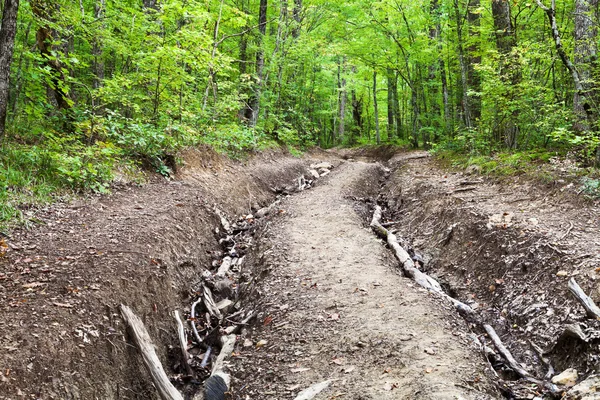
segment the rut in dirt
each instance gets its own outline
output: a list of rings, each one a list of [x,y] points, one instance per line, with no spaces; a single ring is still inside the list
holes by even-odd
[[[232,366],[235,379],[234,398],[291,398],[300,391],[316,383],[330,380],[331,384],[321,398],[370,399],[490,399],[499,397],[489,376],[491,372],[470,336],[468,327],[450,305],[442,302],[397,272],[397,263],[381,241],[377,239],[354,208],[353,196],[377,196],[381,166],[360,162],[345,163],[315,188],[288,199],[280,206],[286,216],[274,220],[260,241],[263,280],[260,292],[264,322],[247,333],[244,345]]]

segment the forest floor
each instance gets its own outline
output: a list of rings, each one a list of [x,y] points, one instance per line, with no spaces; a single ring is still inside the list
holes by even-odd
[[[220,246],[215,204],[229,216],[242,218],[275,200],[275,193],[308,173],[309,164],[325,160],[336,165],[329,174],[316,180],[312,189],[281,197],[274,212],[256,222],[242,275],[229,277],[254,282],[254,294],[244,300],[243,308],[258,310],[258,318],[241,331],[228,367],[233,378],[232,399],[294,399],[299,392],[316,383],[327,381],[329,386],[315,399],[449,399],[542,398],[544,390],[516,378],[482,329],[483,322],[494,327],[517,361],[534,376],[543,380],[550,362],[557,373],[575,367],[580,382],[593,373],[600,359],[600,322],[589,319],[567,289],[567,280],[574,277],[588,294],[600,301],[598,285],[600,215],[597,203],[579,197],[560,185],[549,186],[526,180],[502,181],[445,169],[424,153],[405,153],[393,151],[311,152],[301,159],[278,153],[260,155],[245,163],[231,162],[208,152],[186,154],[186,166],[174,182],[157,181],[144,187],[125,187],[110,196],[50,207],[38,215],[44,225],[29,231],[16,231],[4,240],[0,268],[0,398],[145,399],[157,396],[118,315],[118,304],[128,304],[144,319],[167,371],[182,383],[172,310],[188,308],[195,298],[196,284],[222,261],[224,249]],[[376,203],[384,207],[386,225],[398,235],[425,272],[436,278],[452,296],[472,306],[478,317],[463,319],[449,302],[419,287],[399,272],[398,261],[368,226]],[[577,325],[584,337],[562,337],[566,327]],[[547,351],[543,361],[531,342]]]

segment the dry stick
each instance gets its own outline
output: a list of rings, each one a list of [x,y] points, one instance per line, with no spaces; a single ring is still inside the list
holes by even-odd
[[[182,362],[186,370],[188,376],[193,376],[193,373],[188,361],[189,359],[189,354],[187,350],[187,340],[186,336],[183,322],[181,320],[179,312],[176,310],[173,314],[178,326],[178,336],[180,344],[182,358]]]
[[[198,332],[195,322],[195,310],[198,304],[202,303],[203,300],[201,296],[199,300],[198,300],[192,305],[191,310],[191,316],[190,321],[194,335],[199,345],[203,342],[203,341]]]
[[[569,289],[572,293],[582,305],[585,309],[588,317],[596,319],[600,319],[600,309],[589,296],[588,297],[585,293],[577,283],[575,279],[571,278],[568,284]]]
[[[171,383],[161,364],[161,363],[156,353],[154,345],[141,319],[127,306],[121,305],[120,309],[123,318],[129,328],[134,341],[142,356],[144,364],[151,376],[153,382],[162,400],[183,400],[183,396],[179,393]]]
[[[519,365],[510,352],[504,345],[494,329],[489,325],[485,324],[483,327],[499,352],[506,360],[509,366],[513,370],[524,379],[537,385],[543,387],[552,393],[556,394],[562,391],[555,385],[551,383],[536,379],[527,371]]]
[[[447,295],[437,281],[426,274],[417,269],[412,259],[406,250],[401,247],[396,236],[382,226],[380,222],[382,217],[382,210],[380,206],[376,206],[371,225],[372,229],[380,236],[387,240],[388,245],[393,249],[396,257],[400,262],[404,273],[422,287],[430,291],[440,294],[454,304],[459,312],[468,315],[475,314],[471,307]]]
[[[303,391],[299,393],[297,397],[293,400],[311,400],[324,390],[329,387],[332,381],[328,380],[323,382],[315,384]]]

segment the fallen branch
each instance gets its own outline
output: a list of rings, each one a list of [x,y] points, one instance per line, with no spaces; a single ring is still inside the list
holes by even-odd
[[[127,306],[121,305],[120,310],[122,316],[130,331],[132,337],[136,345],[142,356],[144,364],[149,373],[154,384],[162,400],[183,400],[183,396],[179,393],[171,383],[156,353],[154,345],[141,319]]]
[[[600,309],[589,296],[588,297],[585,293],[577,283],[575,279],[571,278],[568,284],[569,289],[572,293],[582,305],[586,311],[588,317],[595,319],[600,319]]]
[[[311,400],[324,390],[330,386],[331,382],[332,381],[328,380],[314,385],[299,393],[297,397],[293,400]]]
[[[216,304],[212,295],[212,293],[208,287],[204,285],[203,286],[203,295],[204,303],[206,307],[209,314],[215,317],[220,320],[221,320],[223,316],[222,315]]]
[[[187,340],[183,323],[181,320],[179,312],[176,310],[173,314],[178,326],[178,337],[180,345],[182,358],[182,363],[189,377],[194,375],[188,361],[189,359],[189,354],[187,350]]]
[[[194,335],[199,345],[203,342],[203,341],[198,332],[195,321],[196,321],[196,315],[195,310],[198,304],[202,303],[202,297],[194,303],[191,308],[191,312],[190,321]]]
[[[453,303],[460,313],[471,315],[474,314],[473,310],[467,305],[447,295],[437,281],[426,274],[417,269],[414,262],[409,254],[400,244],[396,236],[381,225],[382,214],[382,210],[380,206],[376,206],[371,224],[372,229],[381,237],[385,239],[397,258],[400,262],[403,272],[409,277],[422,287],[428,290],[439,294],[446,298]]]
[[[558,387],[551,383],[540,380],[535,378],[516,361],[508,349],[504,345],[494,329],[489,325],[485,324],[483,327],[492,341],[498,351],[504,358],[507,362],[509,367],[524,379],[537,385],[544,388],[554,394],[562,393]]]

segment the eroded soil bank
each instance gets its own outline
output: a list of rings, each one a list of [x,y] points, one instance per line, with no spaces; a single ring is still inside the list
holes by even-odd
[[[214,230],[220,223],[214,212],[215,204],[230,215],[247,213],[271,203],[275,197],[274,189],[285,186],[304,173],[310,163],[330,156],[318,152],[301,159],[279,152],[261,154],[245,163],[231,161],[206,150],[190,152],[184,156],[186,164],[174,181],[156,180],[142,187],[130,186],[118,189],[113,194],[71,204],[57,205],[42,211],[38,216],[42,223],[30,231],[19,230],[3,240],[7,245],[0,260],[0,398],[79,399],[148,399],[157,396],[135,350],[129,343],[118,309],[120,303],[128,304],[144,319],[167,369],[172,371],[177,352],[168,348],[177,344],[172,311],[189,309],[192,296],[191,287],[220,255],[219,236]]]
[[[550,362],[557,373],[575,367],[580,382],[594,372],[598,361],[598,322],[589,319],[567,290],[567,280],[573,277],[596,299],[596,269],[600,256],[598,207],[560,190],[526,182],[502,182],[442,169],[425,153],[401,153],[388,148],[344,154],[314,152],[300,159],[281,153],[262,154],[245,163],[228,161],[208,151],[186,154],[186,165],[175,180],[119,189],[111,196],[49,208],[40,217],[44,224],[30,231],[18,231],[5,240],[10,248],[0,260],[0,333],[3,350],[0,356],[0,398],[137,399],[156,398],[156,393],[118,314],[118,304],[127,304],[144,319],[168,373],[188,386],[200,385],[202,374],[183,375],[172,311],[178,309],[188,316],[190,305],[197,295],[191,288],[218,269],[224,250],[215,204],[231,219],[254,224],[252,213],[281,197],[273,212],[256,222],[243,269],[230,275],[232,291],[245,290],[243,311],[254,311],[255,319],[242,329],[228,366],[233,378],[230,399],[294,399],[299,392],[316,383],[328,381],[328,387],[315,399],[451,399],[540,398],[545,394],[535,385],[517,381],[497,354],[488,363],[482,345],[494,350],[480,325],[490,323],[519,362],[536,377],[544,378]],[[450,303],[424,290],[399,273],[397,260],[368,226],[375,203],[385,207],[385,226],[397,233],[422,269],[440,281],[448,293],[475,308],[478,320],[465,321]],[[319,178],[313,188],[286,197],[284,187],[297,184],[299,175],[310,179],[309,164],[326,160],[336,165],[329,175]],[[560,337],[568,326],[577,326],[584,334],[583,338]],[[192,333],[188,331],[189,347],[194,350]],[[194,358],[202,359],[202,352],[191,351]]]

